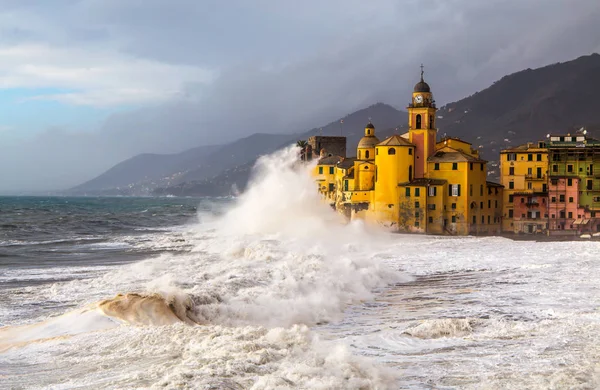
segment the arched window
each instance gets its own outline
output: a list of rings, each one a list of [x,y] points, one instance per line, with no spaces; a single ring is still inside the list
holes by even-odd
[[[433,129],[434,127],[434,119],[433,115],[430,115],[429,118],[429,128]]]
[[[359,149],[358,154],[358,159],[361,159],[361,152]]]
[[[365,159],[369,159],[369,151],[367,151],[369,150],[365,151]]]
[[[367,135],[370,135],[371,134],[369,129],[368,131],[367,129]]]
[[[418,114],[416,116],[416,127],[414,128],[419,129],[421,129],[421,123],[422,121],[421,116],[422,115]]]
[[[408,168],[409,183],[411,180],[412,182],[412,166],[411,164]]]
[[[396,153],[396,152],[395,148],[389,148],[388,151],[388,155],[395,155]]]

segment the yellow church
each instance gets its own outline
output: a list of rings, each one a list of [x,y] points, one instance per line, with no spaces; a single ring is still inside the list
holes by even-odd
[[[502,185],[487,181],[487,162],[480,158],[478,151],[472,148],[470,143],[457,138],[446,137],[437,140],[436,117],[437,108],[430,87],[424,80],[421,69],[421,80],[415,85],[411,103],[407,106],[409,131],[402,135],[393,135],[382,141],[377,138],[375,126],[371,123],[366,124],[364,136],[358,143],[355,157],[346,157],[346,137],[315,136],[308,139],[308,154],[320,158],[313,172],[320,194],[332,207],[350,220],[361,219],[367,223],[381,226],[393,231],[446,235],[493,234],[500,233],[502,224]]]

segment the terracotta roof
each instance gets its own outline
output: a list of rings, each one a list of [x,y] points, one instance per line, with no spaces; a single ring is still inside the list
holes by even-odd
[[[319,159],[318,161],[318,165],[335,165],[342,161],[343,158],[339,156],[327,156],[329,157],[324,157]]]
[[[438,151],[433,155],[428,158],[428,161],[433,162],[478,162],[483,163],[487,162],[487,161],[474,157],[463,152],[458,150],[455,150],[451,152],[443,151]]]
[[[415,145],[411,143],[406,139],[398,135],[393,135],[376,145],[379,146],[415,146]]]
[[[365,136],[359,141],[358,146],[358,148],[371,148],[378,144],[380,142],[378,138],[374,136]]]
[[[417,178],[419,179],[414,179],[413,181],[406,183],[402,183],[398,185],[400,186],[418,186],[439,185],[443,185],[447,183],[447,181],[442,179],[424,178]]]
[[[501,188],[505,187],[501,184],[489,181],[486,181],[487,186],[490,187],[503,187]]]
[[[472,143],[466,141],[458,137],[451,137],[448,136],[444,137],[439,141],[435,144],[440,144],[445,142],[443,141],[452,140],[458,141],[469,145],[472,145]]]
[[[350,158],[346,158],[340,161],[336,166],[342,169],[347,169],[353,166],[354,166],[354,161],[356,161],[356,157],[352,157]]]

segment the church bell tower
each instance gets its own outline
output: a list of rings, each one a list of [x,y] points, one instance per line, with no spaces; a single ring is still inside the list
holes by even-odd
[[[416,145],[415,154],[415,178],[419,178],[426,177],[427,171],[427,158],[434,154],[437,134],[437,130],[435,126],[435,116],[437,109],[429,86],[424,80],[424,76],[423,65],[421,65],[421,80],[415,85],[412,97],[412,101],[407,108],[409,116],[409,141]]]

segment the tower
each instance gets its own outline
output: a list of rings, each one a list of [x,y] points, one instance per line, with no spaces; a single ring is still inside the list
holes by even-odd
[[[365,134],[363,138],[359,141],[357,149],[357,160],[375,160],[375,147],[380,141],[375,135],[375,129],[373,124],[370,121],[365,127]]]
[[[421,178],[426,176],[427,170],[427,159],[434,153],[436,141],[437,131],[435,127],[435,116],[437,109],[429,85],[423,79],[424,72],[421,64],[421,80],[415,85],[412,97],[412,101],[407,108],[409,115],[409,140],[416,146],[415,155],[415,178]]]

